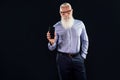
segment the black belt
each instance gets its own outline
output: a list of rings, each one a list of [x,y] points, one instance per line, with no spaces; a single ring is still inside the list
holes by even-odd
[[[64,55],[70,57],[74,57],[80,54],[81,53],[71,53],[59,52],[59,51],[57,52],[61,55]]]

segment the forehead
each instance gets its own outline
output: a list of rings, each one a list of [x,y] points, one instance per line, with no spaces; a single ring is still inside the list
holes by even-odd
[[[61,11],[70,10],[71,10],[71,7],[68,5],[64,6],[61,6]]]

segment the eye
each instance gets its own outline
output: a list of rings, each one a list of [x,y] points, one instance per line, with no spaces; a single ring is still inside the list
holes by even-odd
[[[70,14],[70,12],[67,13]]]

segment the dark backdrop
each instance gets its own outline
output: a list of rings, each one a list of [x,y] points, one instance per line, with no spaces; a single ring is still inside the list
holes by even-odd
[[[90,45],[89,46],[88,55],[86,61],[86,65],[88,80],[119,80],[119,66],[119,55],[120,57],[119,48],[119,30],[120,22],[119,24],[120,16],[120,11],[119,0],[65,0],[32,0],[1,0],[0,3],[0,53],[1,57],[0,70],[1,75],[0,80],[58,80],[58,77],[55,62],[55,57],[56,55],[48,50],[47,45],[46,33],[48,29],[48,27],[54,25],[59,19],[60,21],[59,12],[59,5],[63,2],[65,1],[70,2],[73,7],[74,11],[74,17],[83,21],[86,27],[88,33]]]

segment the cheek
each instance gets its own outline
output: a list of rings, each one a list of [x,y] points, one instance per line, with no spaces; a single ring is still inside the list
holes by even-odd
[[[63,18],[65,16],[61,14],[60,16]]]
[[[62,14],[60,13],[61,18],[62,16]]]

